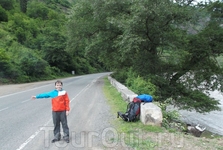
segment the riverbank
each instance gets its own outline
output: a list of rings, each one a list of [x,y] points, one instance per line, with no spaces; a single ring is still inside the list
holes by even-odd
[[[194,111],[179,110],[179,112],[181,115],[181,120],[188,123],[193,124],[199,124],[206,127],[206,131],[207,130],[215,134],[217,134],[223,136],[223,125],[222,127],[223,121],[223,96],[221,92],[217,91],[212,91],[214,92],[210,92],[210,97],[214,98],[218,100],[219,100],[220,105],[219,106],[221,109],[221,111],[213,111],[209,113],[204,114],[198,113]]]

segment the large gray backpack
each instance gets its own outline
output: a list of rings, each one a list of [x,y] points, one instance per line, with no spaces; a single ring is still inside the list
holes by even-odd
[[[132,102],[128,103],[126,112],[125,113],[119,112],[117,112],[117,118],[121,117],[124,121],[131,122],[139,120],[140,114],[140,108],[141,100],[137,98],[134,98]]]

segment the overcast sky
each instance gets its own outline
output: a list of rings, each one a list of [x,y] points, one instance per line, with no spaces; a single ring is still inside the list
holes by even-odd
[[[206,2],[204,1],[209,2],[209,0],[208,0],[194,0],[194,2],[203,2],[201,1]],[[218,1],[216,0],[210,0],[213,2]]]
[[[191,3],[196,4],[198,2],[204,2],[202,3],[206,2],[209,2],[209,0],[195,0]],[[218,1],[218,0],[210,0],[213,2]],[[219,0],[220,1],[222,0]]]

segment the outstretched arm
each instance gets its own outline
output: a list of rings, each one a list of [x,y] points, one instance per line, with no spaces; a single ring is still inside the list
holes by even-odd
[[[31,99],[33,99],[46,98],[53,97],[54,95],[53,96],[54,92],[55,91],[50,91],[52,92],[42,93],[35,96],[31,96]]]

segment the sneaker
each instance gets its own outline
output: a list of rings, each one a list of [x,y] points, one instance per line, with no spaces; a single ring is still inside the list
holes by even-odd
[[[65,139],[66,142],[69,143],[69,139]]]
[[[69,137],[68,136],[64,136],[63,138],[65,142],[69,143]]]
[[[118,116],[119,116],[125,121],[127,121],[128,120],[125,114],[124,114],[120,112],[118,112]]]
[[[54,143],[58,141],[60,141],[60,139],[54,139],[50,142]]]

